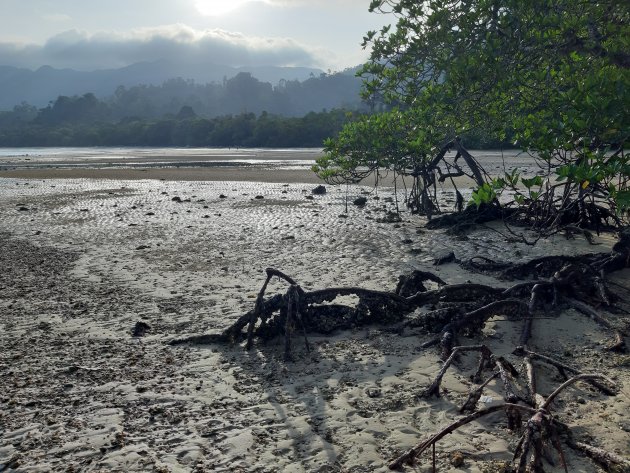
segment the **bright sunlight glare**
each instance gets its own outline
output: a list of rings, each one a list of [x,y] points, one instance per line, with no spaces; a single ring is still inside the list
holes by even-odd
[[[201,14],[209,16],[218,16],[226,14],[246,3],[251,0],[196,0],[196,7]]]

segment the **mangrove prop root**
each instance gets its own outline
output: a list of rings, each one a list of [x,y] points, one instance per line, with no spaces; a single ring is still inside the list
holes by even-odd
[[[437,335],[423,344],[423,349],[439,344],[444,362],[433,382],[421,392],[421,396],[439,396],[442,379],[459,354],[478,351],[481,359],[472,380],[480,385],[472,387],[461,412],[474,410],[483,391],[492,380],[499,379],[503,387],[505,404],[475,412],[457,421],[392,462],[391,467],[396,469],[413,460],[425,450],[432,447],[443,437],[461,426],[494,412],[505,410],[509,429],[516,430],[521,427],[523,414],[529,416],[514,456],[514,464],[518,471],[542,471],[544,460],[551,461],[555,449],[566,471],[566,465],[557,430],[561,424],[551,415],[551,404],[560,393],[576,382],[586,382],[609,396],[617,393],[615,384],[600,375],[586,374],[551,357],[532,351],[528,348],[537,311],[571,307],[589,316],[605,330],[613,333],[615,339],[608,349],[625,350],[625,329],[618,329],[600,313],[601,308],[611,306],[616,296],[606,288],[606,273],[630,266],[630,229],[609,254],[596,254],[573,257],[544,257],[521,265],[501,264],[477,260],[474,264],[476,270],[496,273],[506,279],[535,278],[529,281],[517,283],[507,289],[478,284],[448,285],[432,273],[417,271],[401,278],[395,292],[370,290],[356,287],[343,287],[304,291],[294,279],[277,269],[269,268],[254,307],[221,332],[173,340],[170,344],[195,343],[219,343],[247,341],[246,348],[252,348],[254,338],[284,337],[284,359],[291,360],[292,334],[300,328],[308,351],[307,332],[331,333],[335,329],[346,329],[372,323],[395,324],[402,330],[407,326],[420,327]],[[485,345],[457,346],[458,335],[480,332],[489,319],[498,315],[524,321],[519,345],[512,354],[521,357],[524,364],[526,391],[518,383],[519,372],[504,358],[494,356]],[[536,363],[542,363],[555,367],[567,381],[545,399],[537,390]],[[600,463],[620,465],[620,459],[575,441],[571,447],[580,449]],[[267,295],[268,285],[274,277],[287,283],[289,287],[284,294]],[[352,296],[359,302],[336,304],[337,297]],[[482,383],[484,369],[493,370]],[[437,289],[427,289],[426,281],[437,285]],[[417,311],[425,306],[432,306],[430,311]]]
[[[485,416],[499,411],[504,410],[508,416],[520,416],[525,413],[531,416],[527,422],[524,432],[517,445],[513,459],[517,472],[525,473],[526,471],[543,472],[543,459],[550,456],[547,452],[552,448],[557,451],[562,465],[567,470],[566,462],[559,440],[558,424],[551,412],[551,406],[556,397],[566,389],[579,381],[592,381],[598,379],[613,383],[603,376],[595,374],[582,374],[570,379],[557,388],[543,402],[539,408],[535,408],[514,403],[507,403],[480,410],[466,416],[454,422],[398,457],[389,464],[390,470],[400,470],[406,465],[414,465],[416,460],[423,452],[432,447],[441,439],[461,427]],[[569,446],[583,451],[600,463],[607,465],[625,466],[629,463],[620,457],[590,446],[569,439]],[[457,347],[453,350],[454,354],[465,351],[483,351],[487,348],[481,346]]]
[[[513,351],[513,355],[524,357],[533,361],[540,361],[556,368],[561,376],[568,380],[566,374],[567,372],[577,376],[584,375],[579,370],[571,366],[561,362],[551,357],[528,350],[526,347],[520,346]],[[619,393],[617,391],[601,383],[595,379],[585,379],[584,381],[596,388],[605,395],[613,396]]]
[[[413,465],[416,458],[429,448],[436,444],[439,440],[458,429],[458,428],[485,416],[496,412],[510,408],[524,411],[531,414],[537,412],[531,407],[514,404],[503,404],[501,405],[493,406],[473,413],[459,420],[454,422],[439,432],[431,436],[427,439],[398,457],[388,465],[391,470],[400,470],[405,465]]]
[[[489,349],[484,345],[477,345],[475,346],[462,346],[454,347],[433,382],[421,392],[420,397],[429,397],[434,396],[439,397],[441,382],[448,369],[460,354],[473,351],[479,351],[481,360],[480,365],[486,363],[495,370],[493,376],[479,387],[473,389],[464,405],[460,410],[472,410],[482,393],[483,388],[495,377],[499,377],[504,387],[504,400],[508,403],[515,403],[524,398],[518,394],[512,381],[513,377],[518,377],[518,372],[508,361],[501,357],[495,357]],[[508,410],[508,428],[515,431],[520,425],[520,414],[518,411]]]
[[[434,380],[429,387],[428,387],[421,393],[421,397],[439,396],[440,387],[442,379],[446,372],[457,356],[461,353],[472,351],[478,351],[482,353],[482,356],[490,350],[484,345],[479,345],[477,346],[461,346],[453,348],[451,354],[445,362]]]
[[[481,397],[484,388],[492,381],[499,376],[499,372],[494,372],[485,382],[478,386],[471,387],[468,398],[467,399],[459,410],[460,413],[467,412],[472,412],[476,410],[477,403]]]
[[[535,312],[543,303],[558,306],[560,301],[566,301],[582,312],[586,312],[605,328],[614,332],[614,341],[609,348],[617,351],[625,349],[623,334],[595,312],[587,302],[608,305],[610,301],[604,277],[609,271],[630,265],[630,229],[623,234],[611,253],[567,257],[555,256],[540,258],[520,265],[500,264],[502,275],[511,278],[531,276],[548,278],[518,284],[506,289],[477,284],[445,285],[443,280],[429,272],[415,271],[411,275],[402,277],[395,292],[369,290],[355,287],[329,288],[305,292],[293,278],[274,268],[266,269],[266,278],[258,295],[253,309],[239,318],[219,335],[211,337],[191,337],[189,341],[195,343],[202,341],[241,341],[243,328],[247,327],[247,348],[251,348],[254,337],[284,336],[296,323],[305,331],[329,333],[335,329],[349,328],[370,323],[385,323],[400,322],[406,315],[423,306],[450,303],[468,303],[476,306],[473,310],[443,309],[421,316],[419,324],[425,327],[441,323],[440,336],[444,360],[448,357],[459,333],[479,331],[490,317],[495,315],[520,316],[526,314],[520,344],[526,346],[531,334],[531,327]],[[290,323],[286,324],[288,294],[265,297],[269,282],[274,277],[286,282],[298,292],[298,307],[290,311]],[[360,302],[354,307],[347,305],[325,305],[342,296],[356,296]],[[438,289],[428,290],[424,284],[427,280],[439,285]],[[184,343],[182,339],[172,343]],[[482,263],[476,263],[477,270]]]
[[[606,471],[613,471],[621,473],[630,473],[630,461],[627,460],[611,452],[606,451],[600,448],[581,442],[570,441],[569,446],[575,450],[585,454],[606,469]]]
[[[630,266],[630,226],[619,231],[619,240],[612,248],[612,252],[594,253],[572,256],[547,256],[533,259],[524,263],[513,263],[492,261],[481,257],[474,257],[467,261],[459,261],[462,267],[472,272],[491,274],[500,279],[508,280],[532,278],[536,279],[553,277],[557,272],[567,267],[579,269],[583,272],[582,276],[588,280],[587,284],[596,290],[604,303],[608,305],[607,294],[604,282],[604,275]]]

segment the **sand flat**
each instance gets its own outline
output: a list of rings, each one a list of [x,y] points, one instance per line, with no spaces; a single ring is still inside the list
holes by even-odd
[[[61,178],[50,169],[48,176],[0,179],[0,380],[0,463],[25,471],[152,471],[363,472],[386,471],[390,459],[460,416],[457,409],[466,396],[476,360],[465,356],[443,380],[448,393],[438,399],[417,399],[418,393],[439,370],[439,353],[418,348],[431,335],[397,334],[382,326],[360,327],[328,336],[311,335],[312,351],[307,353],[301,339],[295,338],[295,362],[284,362],[282,340],[259,344],[249,353],[240,346],[167,346],[169,339],[221,329],[252,308],[267,266],[283,270],[307,289],[344,285],[394,290],[398,275],[414,269],[432,270],[449,283],[471,281],[501,285],[490,277],[469,274],[454,263],[435,268],[431,264],[435,255],[450,248],[462,259],[476,255],[521,262],[539,255],[603,251],[615,241],[604,234],[595,249],[584,241],[554,237],[533,247],[504,241],[494,232],[479,228],[463,240],[422,229],[423,221],[406,214],[399,225],[377,222],[384,211],[393,209],[393,190],[351,186],[350,196],[366,195],[369,204],[362,210],[351,205],[344,218],[346,188],[329,186],[327,195],[310,198],[313,182],[292,171],[295,180],[267,179],[234,171],[219,180],[181,180],[176,171],[168,180],[124,179],[122,172],[107,179]],[[534,348],[592,372],[606,372],[621,385],[625,395],[608,398],[580,384],[562,396],[556,411],[563,420],[602,447],[627,456],[630,434],[627,417],[630,389],[627,355],[611,355],[602,350],[610,336],[591,320],[570,310],[536,323]],[[439,471],[449,471],[451,452],[463,452],[466,472],[499,471],[500,463],[510,459],[516,436],[507,431],[501,414],[469,425],[442,440],[438,446]],[[485,343],[498,354],[509,357],[519,333],[520,324],[498,316],[481,335],[464,342]],[[541,389],[546,395],[562,380],[553,371],[541,369]],[[591,462],[568,451],[571,471],[595,471]],[[144,338],[130,336],[137,321],[145,321],[152,328]],[[490,384],[486,403],[501,399],[500,385]],[[628,289],[628,269],[614,277],[619,287]],[[416,471],[430,471],[429,458],[423,458]],[[270,292],[284,291],[284,285],[273,282]]]

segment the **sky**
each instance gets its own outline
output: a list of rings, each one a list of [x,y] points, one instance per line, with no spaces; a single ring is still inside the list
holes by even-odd
[[[370,52],[362,49],[361,42],[367,31],[377,29],[392,22],[392,17],[368,12],[370,0],[64,0],[0,0],[0,64],[35,69],[43,65],[84,70],[119,68],[138,62],[164,59],[200,61],[236,66],[301,66],[336,71],[362,64]]]

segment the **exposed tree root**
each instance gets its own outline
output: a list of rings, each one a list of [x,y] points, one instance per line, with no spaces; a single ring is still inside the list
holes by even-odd
[[[580,266],[581,271],[592,277],[602,277],[607,274],[630,266],[630,226],[619,232],[619,240],[613,247],[611,252],[596,253],[574,256],[547,256],[531,260],[525,263],[516,264],[514,263],[490,261],[486,258],[476,257],[460,263],[462,267],[473,272],[480,272],[492,275],[502,280],[550,278],[557,272],[568,266]]]
[[[561,392],[579,380],[588,383],[606,395],[616,395],[616,385],[600,375],[586,374],[549,356],[529,350],[533,324],[541,307],[547,315],[562,308],[572,308],[590,317],[614,338],[608,349],[618,351],[625,350],[625,329],[617,327],[599,312],[599,307],[611,307],[616,297],[606,286],[606,274],[630,266],[630,229],[622,233],[612,252],[570,257],[544,257],[522,264],[502,263],[474,260],[464,264],[468,269],[492,273],[503,279],[533,279],[502,288],[478,284],[448,285],[433,273],[418,271],[401,277],[395,292],[370,290],[356,287],[343,287],[306,291],[291,277],[276,269],[269,268],[253,308],[220,333],[171,340],[171,344],[194,343],[219,343],[247,341],[246,348],[251,348],[255,338],[267,339],[283,335],[285,360],[292,358],[292,335],[297,329],[301,332],[308,350],[307,332],[326,333],[339,329],[347,329],[367,324],[396,324],[399,329],[418,327],[436,335],[422,347],[439,346],[444,363],[433,382],[420,392],[420,396],[439,396],[442,379],[460,353],[479,352],[479,365],[472,379],[476,383],[460,411],[474,411],[485,387],[494,379],[499,379],[503,387],[505,404],[474,412],[457,421],[412,449],[391,463],[390,468],[397,469],[412,461],[446,435],[466,424],[494,412],[505,410],[510,431],[521,430],[523,413],[529,417],[514,455],[513,464],[517,472],[543,472],[543,461],[551,457],[550,452],[555,449],[563,466],[567,469],[559,433],[569,437],[568,445],[585,453],[611,471],[625,471],[627,461],[615,455],[573,440],[551,413],[550,405]],[[458,345],[458,335],[479,333],[490,318],[498,315],[523,321],[519,345],[511,354],[523,358],[524,376],[505,358],[495,356],[485,345],[463,346]],[[545,399],[537,390],[536,363],[542,363],[556,368],[566,381]],[[273,277],[286,281],[289,287],[286,293],[266,297],[267,286]],[[359,302],[347,303],[347,295]]]
[[[574,449],[585,454],[603,467],[607,471],[619,473],[630,473],[630,462],[627,460],[611,452],[606,451],[600,448],[592,446],[582,442],[570,441],[567,444]]]
[[[525,429],[514,452],[513,462],[516,472],[521,473],[528,471],[537,473],[543,471],[543,461],[550,446],[557,451],[562,465],[568,471],[560,442],[561,425],[556,420],[551,412],[551,406],[556,397],[567,388],[578,381],[601,381],[612,382],[603,376],[595,374],[582,374],[566,381],[544,400],[540,406],[536,408],[511,402],[477,411],[456,421],[403,454],[390,463],[389,468],[393,470],[400,470],[406,465],[414,465],[417,458],[429,448],[433,446],[441,439],[456,430],[460,427],[492,413],[504,410],[508,417],[519,417],[524,413],[531,416],[526,424]],[[627,461],[611,453],[577,442],[571,441],[569,445],[582,450],[591,455],[601,464],[605,464],[609,467],[627,465]],[[457,347],[459,351],[478,350],[484,353],[486,347]]]

